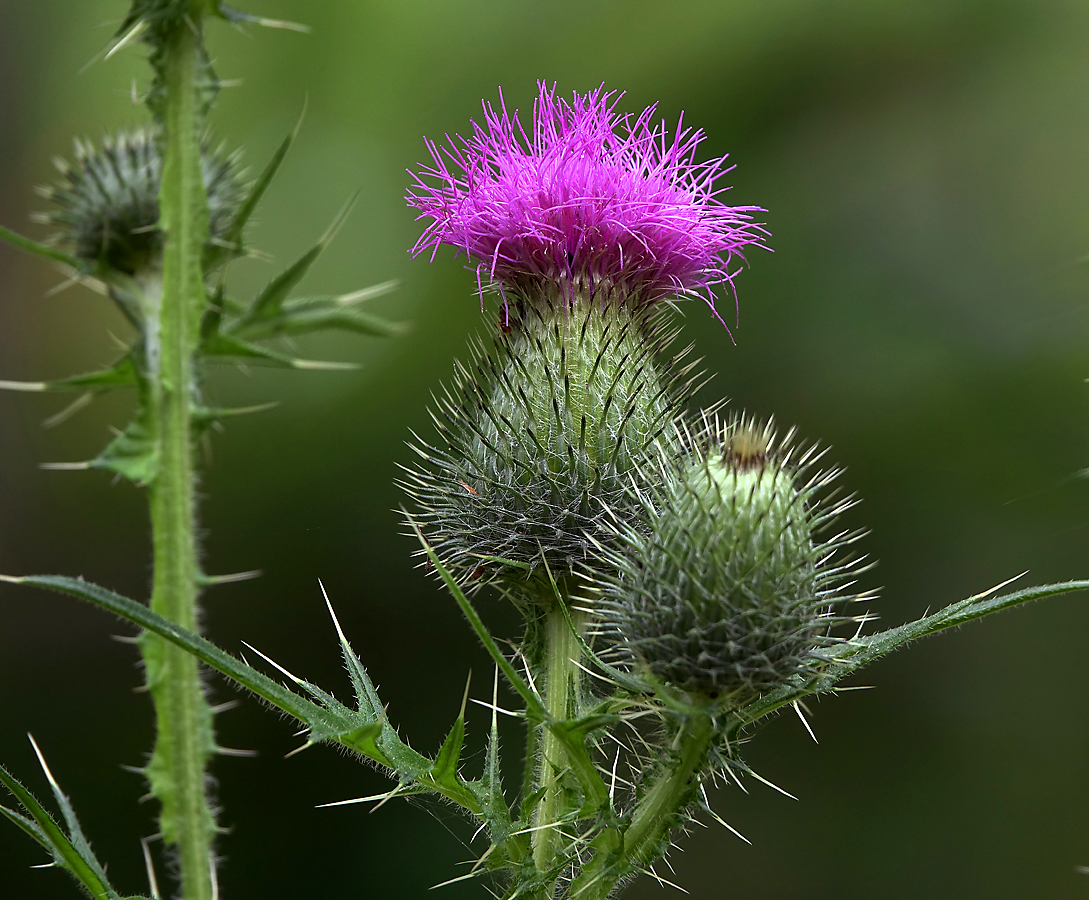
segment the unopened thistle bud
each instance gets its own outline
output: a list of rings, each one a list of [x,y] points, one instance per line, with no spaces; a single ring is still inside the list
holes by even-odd
[[[734,707],[744,705],[795,676],[810,673],[824,662],[828,648],[841,640],[830,629],[843,620],[839,608],[848,597],[842,590],[857,568],[853,562],[835,562],[836,551],[858,536],[846,533],[824,541],[818,534],[847,504],[822,502],[820,494],[837,472],[813,472],[814,451],[797,452],[790,437],[778,441],[772,429],[741,417],[727,424],[710,421],[681,465],[662,464],[662,485],[643,496],[644,521],[637,525],[620,524],[618,548],[606,552],[617,574],[604,579],[605,606],[624,649],[655,678],[696,697]]]
[[[661,323],[660,301],[699,295],[714,309],[714,286],[732,281],[731,262],[763,235],[749,215],[758,208],[724,206],[715,183],[727,169],[723,158],[697,164],[693,156],[704,134],[679,126],[673,137],[653,121],[654,106],[633,117],[616,112],[619,95],[597,90],[567,102],[542,83],[528,130],[503,106],[484,105],[484,123],[443,149],[429,142],[432,163],[422,168],[407,201],[431,221],[412,251],[417,255],[448,243],[474,260],[481,299],[488,290],[503,298],[494,349],[477,348],[473,367],[460,366],[436,417],[442,445],[417,447],[427,466],[411,473],[406,486],[421,508],[415,517],[442,559],[463,578],[510,574],[500,560],[511,560],[521,572],[544,561],[562,578],[588,553],[606,510],[623,505],[627,474],[652,459],[679,449],[671,437],[685,370],[660,362],[659,353],[671,337]]]
[[[135,275],[160,266],[164,236],[158,227],[159,215],[158,197],[162,174],[161,156],[156,135],[145,129],[104,139],[100,150],[85,142],[76,141],[74,165],[58,158],[56,164],[64,179],[62,183],[41,189],[41,193],[58,207],[37,217],[42,223],[58,227],[57,243],[70,247],[74,255],[94,267],[99,266],[128,275]],[[215,152],[205,145],[201,160],[208,201],[211,239],[225,236],[244,194],[238,177],[236,157]]]

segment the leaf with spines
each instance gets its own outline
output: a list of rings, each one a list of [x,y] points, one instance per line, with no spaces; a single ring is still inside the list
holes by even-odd
[[[465,732],[465,710],[469,692],[470,680],[467,680],[459,715],[436,756],[430,777],[435,784],[441,784],[452,790],[463,789],[464,783],[460,776],[459,767],[461,753],[464,746]]]
[[[0,390],[31,392],[43,392],[80,391],[102,392],[118,388],[133,387],[138,384],[138,377],[130,354],[127,354],[113,366],[102,371],[45,382],[21,382],[0,380]]]
[[[249,407],[227,408],[214,408],[201,406],[193,408],[191,412],[192,421],[197,432],[201,433],[225,419],[264,412],[280,406],[278,400],[267,403],[254,405]]]
[[[146,486],[154,480],[158,472],[158,446],[150,427],[150,409],[142,402],[133,421],[111,441],[103,451],[89,464],[90,468],[112,471],[139,486]]]
[[[15,798],[28,815],[24,815],[0,806],[0,813],[45,848],[52,856],[54,865],[69,872],[93,900],[122,900],[121,895],[109,884],[104,868],[93,853],[69,800],[53,777],[36,743],[30,739],[67,825],[67,833],[23,785],[4,768],[0,766],[0,782]],[[145,900],[139,897],[130,897],[126,900]]]
[[[274,318],[283,314],[283,306],[289,295],[307,273],[312,265],[329,244],[345,220],[356,200],[358,193],[347,202],[319,241],[290,266],[271,281],[258,295],[248,309],[232,329],[238,331],[251,324]]]
[[[77,272],[86,273],[90,269],[85,263],[74,256],[54,247],[34,241],[0,225],[0,240],[31,254],[69,267]]]
[[[305,105],[292,129],[281,143],[259,176],[250,187],[219,243],[209,249],[205,262],[206,271],[215,268],[221,261],[225,254],[237,257],[245,253],[244,235],[245,229],[252,216],[283,162],[288,151],[299,133],[305,113]]]
[[[418,784],[427,791],[440,794],[475,815],[480,815],[480,806],[472,792],[463,786],[457,788],[433,782],[430,777],[435,762],[406,745],[389,722],[377,693],[358,658],[349,649],[351,666],[362,689],[358,710],[351,709],[320,688],[293,675],[261,654],[264,659],[278,668],[298,690],[281,685],[197,635],[154,613],[144,605],[81,579],[58,576],[0,577],[0,581],[49,589],[83,599],[175,644],[246,689],[302,722],[310,730],[309,743],[334,742],[392,769],[402,781]]]
[[[329,330],[342,330],[375,337],[388,337],[403,334],[407,327],[402,323],[392,322],[358,309],[358,304],[368,299],[388,293],[396,287],[397,282],[391,281],[343,295],[299,298],[285,301],[278,314],[228,328],[233,333],[249,341],[266,339],[283,335],[290,336]]]
[[[807,678],[796,677],[781,687],[731,714],[724,724],[723,733],[728,740],[733,740],[747,727],[787,705],[792,704],[808,696],[834,691],[838,682],[887,654],[913,641],[957,627],[985,616],[1047,597],[1089,590],[1089,580],[1076,580],[1024,589],[1012,593],[995,596],[996,592],[1011,583],[1012,579],[990,590],[954,603],[928,616],[872,635],[858,636],[836,648],[831,655],[830,661],[815,674]]]
[[[226,357],[251,362],[259,362],[270,365],[303,370],[325,370],[334,371],[353,370],[359,368],[357,364],[308,360],[298,358],[255,344],[240,340],[229,335],[215,334],[204,341],[202,351],[206,357]]]
[[[310,30],[309,26],[284,20],[271,19],[239,10],[222,3],[217,0],[213,0],[214,10],[217,15],[233,24],[253,24],[264,27],[308,33]]]

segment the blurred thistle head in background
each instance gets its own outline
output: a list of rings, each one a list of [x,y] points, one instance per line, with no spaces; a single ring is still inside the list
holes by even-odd
[[[59,185],[39,187],[39,194],[56,205],[53,210],[35,216],[36,221],[59,229],[53,241],[72,250],[73,254],[88,264],[129,275],[160,267],[164,237],[159,225],[159,194],[162,176],[162,162],[158,134],[147,128],[105,137],[99,149],[88,141],[76,140],[74,164],[58,157],[54,163],[64,179]],[[238,154],[225,154],[221,148],[213,150],[206,135],[202,145],[202,167],[210,221],[211,240],[223,239],[244,196],[244,186],[240,177]]]
[[[484,125],[473,122],[471,137],[455,137],[442,147],[428,140],[432,163],[422,166],[406,199],[430,222],[412,250],[417,255],[448,243],[475,261],[479,289],[494,285],[506,300],[511,292],[520,298],[570,304],[577,297],[594,297],[639,307],[672,297],[699,296],[715,311],[714,287],[731,283],[745,246],[761,243],[766,233],[752,218],[762,207],[724,205],[717,183],[729,169],[725,156],[698,163],[694,157],[705,132],[684,127],[682,118],[671,136],[664,122],[654,123],[654,104],[635,116],[616,111],[622,94],[599,88],[567,101],[556,96],[556,88],[540,82],[529,132],[500,96],[499,110],[484,102]]]

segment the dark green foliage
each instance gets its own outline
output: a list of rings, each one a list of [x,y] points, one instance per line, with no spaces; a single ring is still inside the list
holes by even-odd
[[[627,500],[627,476],[658,456],[676,453],[675,420],[689,370],[676,364],[661,366],[659,357],[674,335],[662,322],[663,313],[627,307],[612,300],[578,297],[572,301],[520,299],[502,312],[490,353],[478,342],[470,365],[457,364],[453,384],[443,395],[433,416],[441,438],[438,445],[416,444],[425,465],[409,471],[403,485],[419,507],[413,516],[440,558],[461,583],[489,575],[517,587],[543,559],[559,578],[565,577],[588,556],[595,540],[605,536],[601,523],[607,509],[621,509]]]
[[[76,141],[74,166],[58,159],[57,165],[65,180],[61,184],[43,189],[42,194],[59,207],[39,217],[42,222],[58,227],[57,242],[71,248],[75,256],[89,265],[132,275],[160,265],[164,237],[159,227],[159,194],[162,172],[162,161],[157,134],[144,129],[104,139],[100,151],[87,142]],[[202,165],[209,210],[211,241],[225,238],[243,199],[243,188],[238,178],[237,154],[226,155],[214,150],[205,142]]]
[[[708,422],[680,464],[660,463],[661,485],[648,485],[641,499],[645,521],[636,525],[619,522],[620,549],[607,553],[602,578],[607,611],[625,648],[658,679],[677,688],[735,707],[746,704],[792,677],[811,671],[826,659],[826,649],[842,640],[829,631],[841,618],[836,610],[846,598],[838,590],[857,567],[834,561],[835,552],[857,536],[844,534],[824,543],[815,535],[844,505],[823,505],[818,494],[837,473],[810,473],[813,451],[796,453],[789,437],[777,443],[771,430],[737,418],[728,424]]]
[[[79,579],[44,576],[13,578],[0,576],[1,581],[37,586],[77,596],[183,648],[242,687],[306,725],[309,743],[332,742],[390,769],[399,782],[392,795],[437,794],[454,803],[486,827],[492,844],[473,869],[476,875],[506,869],[510,877],[505,898],[551,896],[551,879],[533,868],[526,839],[537,797],[523,796],[519,816],[511,815],[499,782],[494,717],[483,778],[474,781],[461,774],[464,734],[463,709],[435,760],[415,752],[398,736],[366,671],[338,627],[341,648],[356,694],[355,708],[340,703],[332,695],[278,667],[291,686],[281,685],[204,639],[155,614],[144,605]],[[429,546],[424,549],[508,683],[524,701],[527,721],[544,724],[563,738],[585,803],[571,814],[571,822],[585,828],[579,840],[580,863],[572,873],[571,893],[588,900],[601,900],[666,849],[670,830],[686,825],[693,802],[706,806],[699,786],[707,776],[709,707],[693,706],[667,692],[659,695],[663,713],[673,720],[678,739],[639,775],[642,781],[633,805],[615,805],[607,781],[610,771],[596,768],[591,761],[594,729],[614,726],[623,703],[605,702],[596,714],[565,721],[551,719],[534,687],[519,675],[488,633],[473,606]],[[838,682],[882,656],[914,640],[1032,600],[1089,589],[1089,582],[1079,581],[1033,588],[997,597],[994,590],[959,602],[920,620],[829,647],[829,661],[815,672],[792,676],[787,683],[746,707],[713,716],[716,734],[733,743],[745,729],[785,705],[812,695],[834,691]],[[630,676],[602,662],[586,647],[589,662],[619,684],[628,684]],[[28,819],[15,822],[31,833]]]

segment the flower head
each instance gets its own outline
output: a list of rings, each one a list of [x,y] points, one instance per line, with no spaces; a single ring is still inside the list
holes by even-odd
[[[765,232],[751,220],[760,207],[731,207],[723,204],[717,182],[729,169],[725,156],[698,163],[694,154],[706,135],[683,126],[683,116],[671,136],[664,123],[654,123],[655,105],[634,116],[616,111],[622,94],[598,89],[566,101],[541,82],[529,132],[507,109],[500,94],[499,110],[484,102],[484,125],[473,122],[472,136],[451,138],[443,148],[428,140],[432,162],[422,167],[407,198],[410,205],[431,221],[413,249],[414,256],[448,243],[475,261],[481,294],[486,279],[504,292],[531,293],[542,290],[568,299],[575,292],[619,294],[625,303],[649,303],[672,296],[700,295],[714,311],[714,287],[732,282],[731,264],[747,245],[761,242]]]

